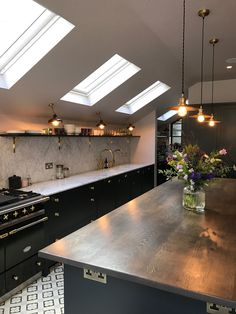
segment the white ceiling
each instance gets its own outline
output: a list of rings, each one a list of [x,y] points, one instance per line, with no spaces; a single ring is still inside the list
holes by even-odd
[[[169,105],[174,105],[180,95],[181,68],[180,63],[181,54],[182,0],[38,0],[38,2],[76,25],[73,31],[68,35],[18,82],[9,90],[0,89],[0,108],[2,114],[16,114],[20,116],[49,117],[51,114],[47,105],[51,102],[55,103],[57,113],[64,119],[93,121],[97,119],[96,112],[100,111],[104,120],[110,123],[125,123],[129,120],[134,122],[156,108],[161,115]],[[236,7],[236,0],[186,0],[186,20],[186,88],[199,81],[200,71],[200,51],[201,20],[196,13],[202,8],[209,8],[212,12],[206,20],[206,46],[205,79],[209,81],[211,70],[211,48],[207,41],[214,36],[219,38],[220,42],[216,48],[216,80],[236,78],[236,65],[231,71],[227,70],[225,60],[236,56],[236,42],[235,37],[236,21],[235,17]],[[142,68],[142,70],[92,107],[88,107],[60,100],[61,97],[116,53]],[[171,90],[131,116],[114,111],[127,101],[156,81],[157,79],[171,86]]]

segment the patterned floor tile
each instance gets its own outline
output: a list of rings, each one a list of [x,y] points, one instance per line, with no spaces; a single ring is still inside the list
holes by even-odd
[[[13,314],[17,313],[26,314],[64,314],[64,289],[63,274],[64,276],[63,266],[60,265],[52,269],[51,273],[46,277],[42,277],[37,280],[27,287],[24,290],[20,291],[8,300],[0,304],[0,314]]]

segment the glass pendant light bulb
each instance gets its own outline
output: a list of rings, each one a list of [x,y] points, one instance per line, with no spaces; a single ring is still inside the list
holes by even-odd
[[[213,114],[212,114],[210,119],[208,123],[208,124],[210,127],[214,127],[215,126],[215,122],[214,119]]]
[[[203,123],[205,120],[205,116],[204,116],[202,107],[200,107],[199,110],[197,117],[197,121],[200,123]]]
[[[179,105],[178,111],[178,115],[181,117],[183,117],[187,115],[187,110],[186,106],[182,105],[180,107]]]
[[[56,127],[59,126],[60,122],[61,121],[55,120],[51,122],[52,125]]]
[[[100,122],[99,127],[100,129],[104,129],[105,127],[105,125],[101,123]]]

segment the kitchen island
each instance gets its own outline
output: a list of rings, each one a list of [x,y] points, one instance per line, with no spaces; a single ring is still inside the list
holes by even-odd
[[[183,185],[177,181],[168,182],[148,192],[42,250],[39,256],[65,263],[65,314],[133,314],[175,313],[188,314],[201,314],[206,313],[206,302],[236,308],[236,245],[236,180],[230,179],[219,179],[207,192],[206,214],[196,214],[182,208],[181,202]]]

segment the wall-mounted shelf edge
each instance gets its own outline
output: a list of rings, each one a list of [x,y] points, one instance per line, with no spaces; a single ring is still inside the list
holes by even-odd
[[[64,138],[90,138],[88,139],[95,138],[136,138],[140,138],[140,136],[124,135],[123,136],[119,135],[110,136],[108,135],[101,135],[103,136],[97,135],[86,136],[76,135],[51,135],[37,134],[17,133],[3,133],[5,134],[0,134],[0,137],[5,137],[12,138],[12,143],[13,153],[17,152],[16,151],[16,138],[25,137],[25,138],[28,137],[53,138],[57,138],[58,149],[60,150],[61,148],[61,140],[62,136]]]

